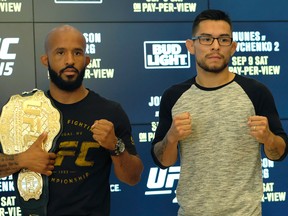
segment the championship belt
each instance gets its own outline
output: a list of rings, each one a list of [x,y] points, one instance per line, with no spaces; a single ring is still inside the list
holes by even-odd
[[[4,154],[11,155],[20,153],[26,151],[36,140],[40,134],[45,131],[48,132],[48,138],[46,142],[42,144],[43,150],[50,152],[54,150],[56,140],[61,132],[61,114],[54,106],[49,98],[45,94],[43,91],[36,89],[30,92],[25,92],[20,95],[12,95],[7,104],[3,106],[2,112],[0,118],[0,139],[2,151]],[[20,202],[19,204],[22,210],[22,215],[44,216],[47,215],[48,191],[48,177],[39,173],[34,172],[27,169],[23,169],[13,175],[14,185],[17,197]]]

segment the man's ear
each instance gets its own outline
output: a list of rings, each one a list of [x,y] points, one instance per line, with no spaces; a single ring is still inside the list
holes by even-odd
[[[90,57],[88,56],[86,56],[86,67],[90,62]]]
[[[232,46],[230,55],[233,56],[236,51],[237,46],[237,42],[233,41],[231,46]]]
[[[48,67],[48,57],[45,53],[45,55],[42,55],[41,58],[41,62],[44,66]]]
[[[195,54],[194,45],[194,41],[190,39],[187,39],[186,42],[186,47],[190,53],[190,54],[194,55]]]

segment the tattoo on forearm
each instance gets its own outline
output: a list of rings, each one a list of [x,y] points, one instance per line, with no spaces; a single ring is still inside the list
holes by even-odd
[[[18,163],[16,162],[15,161],[15,156],[13,155],[1,155],[0,160],[0,176],[6,176],[18,171],[19,169]]]
[[[163,160],[163,156],[164,152],[165,151],[167,146],[167,143],[164,139],[160,145],[160,143],[156,146],[155,147],[155,154],[157,158],[161,161]]]

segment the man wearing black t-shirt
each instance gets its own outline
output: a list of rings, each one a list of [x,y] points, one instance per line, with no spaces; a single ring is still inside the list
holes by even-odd
[[[42,63],[48,67],[50,79],[50,87],[47,94],[62,116],[62,132],[57,140],[53,152],[49,153],[42,149],[42,145],[50,134],[44,131],[27,151],[13,155],[0,154],[0,176],[8,176],[24,168],[49,176],[49,199],[47,211],[48,216],[68,215],[108,216],[110,212],[110,194],[109,177],[112,163],[115,174],[121,181],[131,185],[137,184],[140,180],[143,167],[141,160],[137,154],[135,145],[132,138],[130,121],[119,103],[111,101],[84,87],[83,82],[85,67],[90,63],[90,58],[85,55],[86,42],[81,32],[69,25],[65,25],[56,28],[49,32],[45,41],[45,53],[41,58]]]

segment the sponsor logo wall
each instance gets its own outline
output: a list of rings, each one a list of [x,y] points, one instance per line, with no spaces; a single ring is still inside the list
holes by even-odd
[[[287,0],[279,0],[277,4],[267,0],[244,1],[236,0],[232,2],[228,0],[128,0],[122,1],[97,0],[0,0],[0,87],[1,93],[0,104],[2,108],[11,95],[36,88],[44,90],[48,88],[48,77],[46,69],[40,64],[40,57],[44,50],[44,39],[49,29],[62,24],[70,24],[80,29],[86,38],[87,46],[86,52],[90,55],[91,61],[85,72],[85,83],[87,87],[110,99],[120,102],[131,120],[134,138],[139,153],[145,166],[141,182],[133,188],[118,181],[112,171],[111,180],[111,215],[135,215],[144,216],[177,215],[176,187],[181,167],[177,164],[165,170],[160,169],[155,166],[150,155],[151,142],[158,124],[159,106],[163,91],[171,85],[185,80],[195,75],[195,65],[193,56],[190,56],[185,47],[185,40],[191,37],[192,22],[196,14],[206,8],[222,9],[228,12],[233,20],[234,28],[233,37],[238,43],[238,50],[228,66],[230,70],[239,74],[257,79],[266,84],[274,95],[276,103],[284,128],[288,133],[288,102],[287,98],[288,68],[286,57],[288,50],[288,16],[284,9],[288,7]],[[262,200],[264,216],[284,215],[288,210],[286,194],[288,190],[287,158],[281,163],[269,161],[263,153],[262,163],[263,187],[264,191]],[[0,216],[22,216],[16,200],[12,177],[0,178]],[[281,11],[276,13],[270,11]]]

